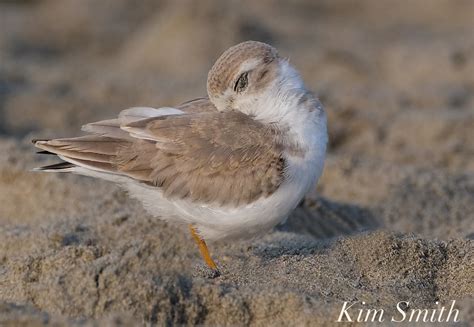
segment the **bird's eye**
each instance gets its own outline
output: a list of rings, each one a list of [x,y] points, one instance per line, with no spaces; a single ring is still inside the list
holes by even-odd
[[[234,91],[238,93],[239,93],[245,90],[248,85],[248,72],[243,72],[245,73],[242,73],[236,82],[234,87]]]

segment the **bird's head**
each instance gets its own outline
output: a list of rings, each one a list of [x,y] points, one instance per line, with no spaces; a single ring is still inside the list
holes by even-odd
[[[261,102],[282,93],[287,89],[302,87],[302,81],[297,72],[291,67],[286,59],[280,57],[276,49],[265,43],[254,41],[246,41],[230,48],[222,54],[213,66],[208,75],[207,86],[208,96],[219,111],[237,110],[252,115],[259,115],[255,111],[263,107]]]

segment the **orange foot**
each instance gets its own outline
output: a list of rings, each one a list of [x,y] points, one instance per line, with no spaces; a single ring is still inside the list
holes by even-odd
[[[219,276],[220,274],[216,264],[215,263],[212,259],[205,241],[199,235],[195,229],[192,225],[189,225],[190,232],[198,246],[201,254],[208,267],[212,270],[215,276]]]

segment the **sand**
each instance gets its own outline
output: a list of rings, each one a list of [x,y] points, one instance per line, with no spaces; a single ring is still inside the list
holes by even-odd
[[[474,39],[474,1],[399,1],[284,1],[236,2],[144,1],[137,5],[125,0],[84,1],[66,0],[32,1],[0,1],[0,240],[0,326],[56,326],[207,325],[263,325],[334,326],[344,302],[357,303],[354,307],[385,309],[389,318],[400,301],[410,301],[410,308],[435,308],[435,301],[449,305],[455,299],[463,326],[474,325]],[[76,134],[83,123],[113,116],[126,107],[138,105],[169,106],[204,94],[206,73],[214,60],[226,47],[249,38],[273,43],[300,70],[309,87],[319,95],[329,115],[330,145],[324,174],[318,186],[284,224],[265,236],[247,241],[209,245],[224,274],[212,280],[184,226],[174,226],[149,216],[136,201],[114,185],[84,177],[33,173],[29,170],[52,159],[38,157],[29,141],[33,137],[58,137]]]

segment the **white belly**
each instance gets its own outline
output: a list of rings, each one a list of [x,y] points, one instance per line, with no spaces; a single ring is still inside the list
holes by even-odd
[[[248,205],[235,208],[201,204],[185,200],[164,198],[161,190],[136,183],[130,182],[125,185],[132,196],[141,201],[150,214],[165,220],[191,224],[195,225],[202,236],[207,240],[213,240],[251,237],[268,230],[286,219],[290,213],[298,204],[307,192],[313,188],[322,172],[325,154],[325,143],[324,146],[319,146],[308,152],[304,158],[292,157],[287,158],[287,168],[285,180],[275,193],[268,197],[260,199]]]

